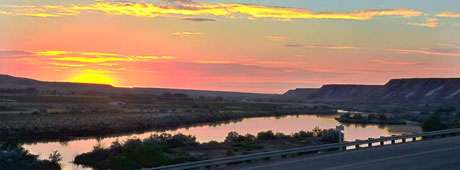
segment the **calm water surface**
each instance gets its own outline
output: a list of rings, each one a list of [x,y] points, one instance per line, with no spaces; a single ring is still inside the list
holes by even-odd
[[[335,128],[340,123],[335,120],[333,116],[300,115],[298,116],[274,117],[254,118],[245,119],[241,121],[218,124],[207,124],[198,126],[167,131],[164,132],[173,134],[180,133],[196,136],[198,142],[207,142],[213,140],[220,141],[224,140],[228,132],[235,131],[241,134],[245,134],[249,133],[254,135],[262,131],[272,130],[278,132],[289,134],[303,130],[308,131],[316,127],[323,129]],[[32,153],[40,155],[40,158],[47,159],[49,154],[56,150],[63,155],[63,159],[62,164],[63,170],[91,170],[71,163],[76,155],[91,151],[95,145],[100,144],[103,146],[108,146],[113,142],[117,140],[122,141],[132,138],[146,138],[153,134],[162,133],[158,131],[151,131],[146,133],[125,135],[116,137],[104,138],[100,139],[94,138],[89,138],[76,140],[72,140],[67,142],[41,142],[33,144],[27,144],[23,146]],[[366,139],[370,137],[375,137],[395,135],[399,135],[403,133],[421,132],[420,127],[409,125],[393,125],[385,126],[369,125],[365,126],[353,124],[349,124],[344,126],[345,140],[350,141],[358,139]]]

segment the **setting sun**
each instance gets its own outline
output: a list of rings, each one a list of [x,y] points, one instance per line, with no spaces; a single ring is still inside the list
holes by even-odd
[[[69,78],[70,83],[71,82],[82,83],[102,84],[105,84],[116,85],[117,83],[116,79],[111,76],[109,72],[105,71],[95,70],[83,70],[85,71],[80,72]]]

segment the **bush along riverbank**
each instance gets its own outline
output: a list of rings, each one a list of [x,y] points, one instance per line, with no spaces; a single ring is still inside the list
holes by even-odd
[[[74,163],[81,165],[92,167],[99,170],[106,170],[110,169],[117,170],[125,170],[155,167],[166,165],[230,156],[246,154],[309,145],[314,145],[330,143],[335,143],[339,141],[339,133],[333,129],[327,130],[323,130],[316,128],[309,132],[301,131],[290,135],[268,131],[259,133],[255,136],[247,134],[241,135],[235,132],[230,132],[227,136],[224,142],[219,142],[213,141],[206,143],[198,143],[195,137],[181,134],[171,135],[167,134],[155,135],[143,140],[135,139],[131,139],[124,142],[115,142],[107,148],[99,146],[95,146],[93,151],[79,155],[75,157]]]
[[[336,120],[342,123],[347,123],[364,124],[368,124],[397,125],[402,125],[407,123],[404,120],[388,117],[383,114],[370,114],[366,115],[358,114],[347,114],[349,113],[339,116],[341,117],[336,118]]]
[[[460,110],[458,110],[454,107],[448,107],[446,108],[440,108],[435,111],[436,112],[430,113],[423,113],[425,118],[422,121],[422,129],[427,132],[454,128],[460,128]]]
[[[58,161],[61,161],[61,157],[59,153],[55,152],[49,155],[50,160],[39,160],[37,155],[31,154],[23,148],[16,144],[8,144],[2,143],[4,144],[0,144],[0,169],[3,170],[60,170],[61,168]]]

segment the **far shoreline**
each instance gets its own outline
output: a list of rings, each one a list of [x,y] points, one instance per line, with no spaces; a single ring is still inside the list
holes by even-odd
[[[104,138],[115,137],[133,133],[138,134],[150,131],[165,131],[183,128],[214,124],[218,124],[237,121],[238,122],[248,118],[287,116],[306,115],[334,115],[338,114],[332,111],[328,112],[308,111],[298,111],[294,112],[259,112],[243,113],[224,113],[212,114],[210,113],[199,115],[199,118],[191,119],[190,118],[195,116],[188,116],[185,114],[171,115],[160,118],[158,118],[156,123],[147,123],[153,121],[151,120],[140,121],[146,123],[147,126],[137,126],[115,127],[111,127],[109,123],[105,122],[102,124],[110,126],[104,128],[102,127],[89,130],[77,129],[70,129],[66,128],[50,131],[46,131],[46,129],[36,129],[33,131],[21,128],[11,129],[0,129],[0,138],[5,142],[13,142],[29,144],[39,142],[57,142],[55,141],[63,142],[80,139],[93,138]],[[174,115],[176,121],[169,121]],[[127,113],[117,113],[122,115]],[[15,134],[11,134],[11,132],[16,132]],[[59,126],[51,129],[59,128]]]

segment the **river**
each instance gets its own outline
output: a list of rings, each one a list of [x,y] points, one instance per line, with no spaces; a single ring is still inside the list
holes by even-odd
[[[250,118],[244,119],[240,121],[236,121],[217,124],[206,124],[185,128],[181,128],[174,130],[164,131],[172,134],[181,133],[195,136],[199,142],[207,142],[212,140],[219,141],[223,141],[229,132],[234,131],[243,134],[257,134],[258,132],[270,130],[289,134],[303,130],[308,131],[317,127],[323,129],[335,128],[340,123],[335,120],[333,116],[301,115],[296,116],[274,117]],[[113,142],[117,140],[122,141],[132,138],[146,138],[153,134],[163,133],[158,131],[148,131],[150,132],[132,134],[106,138],[91,138],[77,139],[65,142],[39,142],[32,144],[26,144],[22,146],[33,154],[38,154],[43,159],[47,159],[49,154],[56,150],[64,157],[61,163],[63,170],[90,170],[92,169],[79,166],[72,163],[75,156],[92,150],[95,145],[109,146]],[[385,126],[369,125],[345,124],[344,136],[346,141],[352,141],[358,139],[366,139],[372,137],[388,136],[406,133],[420,132],[422,130],[419,127],[411,125],[391,125]]]

